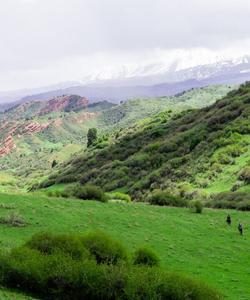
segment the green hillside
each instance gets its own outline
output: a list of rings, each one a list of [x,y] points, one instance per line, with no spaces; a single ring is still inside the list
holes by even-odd
[[[237,90],[228,93],[228,95],[211,106],[200,109],[187,110],[174,115],[168,110],[141,124],[112,137],[108,146],[103,149],[99,150],[98,145],[83,154],[78,156],[62,167],[58,172],[51,176],[45,185],[70,181],[79,181],[83,184],[90,183],[103,187],[106,191],[110,191],[119,189],[129,193],[134,199],[145,201],[156,190],[163,189],[172,194],[180,195],[189,198],[193,198],[197,195],[206,198],[212,193],[241,189],[246,189],[249,182],[250,134],[250,83],[246,83]],[[247,199],[246,208],[250,205],[248,196]]]
[[[29,239],[34,233],[41,232],[76,234],[84,234],[86,231],[100,229],[108,233],[113,237],[121,241],[132,251],[141,246],[151,247],[159,256],[161,266],[170,271],[174,270],[206,282],[215,287],[225,295],[226,299],[237,300],[247,300],[250,292],[249,279],[249,253],[250,241],[248,237],[249,229],[249,217],[246,212],[230,211],[232,218],[232,224],[229,228],[225,221],[226,216],[229,211],[207,209],[201,214],[192,213],[189,209],[152,206],[140,203],[123,204],[115,203],[104,203],[71,199],[47,198],[38,194],[30,195],[16,195],[1,194],[0,218],[15,214],[17,218],[25,220],[27,226],[21,227],[14,227],[7,224],[0,224],[0,237],[2,250],[8,250],[21,245]],[[3,289],[0,292],[0,299],[28,299]],[[237,233],[237,220],[241,220],[245,227],[245,232],[243,237]]]
[[[233,89],[235,86],[220,85],[220,86],[207,87],[188,91],[176,97],[148,99],[133,99],[119,105],[114,105],[105,101],[100,103],[88,104],[86,99],[78,96],[65,96],[54,98],[48,101],[35,101],[19,105],[10,109],[0,116],[0,162],[1,170],[9,176],[14,176],[16,179],[15,184],[8,185],[0,180],[1,191],[7,190],[26,189],[46,176],[51,173],[51,166],[54,159],[58,163],[64,162],[86,147],[86,138],[88,129],[92,127],[97,127],[99,137],[131,127],[134,124],[144,124],[152,116],[167,109],[169,112],[169,117],[177,112],[191,108],[203,107],[225,95],[228,91]]]

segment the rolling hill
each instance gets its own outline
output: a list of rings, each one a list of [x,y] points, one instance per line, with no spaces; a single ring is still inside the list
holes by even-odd
[[[227,96],[208,107],[188,110],[173,115],[169,110],[162,112],[144,123],[121,132],[110,139],[110,143],[100,150],[98,145],[73,159],[64,165],[42,185],[45,186],[68,181],[94,184],[103,187],[106,191],[121,190],[129,193],[137,200],[145,201],[156,190],[165,190],[172,194],[182,195],[192,198],[198,196],[206,198],[209,194],[225,191],[248,190],[249,177],[249,164],[250,152],[249,148],[250,136],[250,83],[248,82],[235,91],[229,92]]]
[[[221,85],[196,89],[180,94],[175,97],[168,97],[145,99],[134,99],[119,105],[115,105],[105,101],[97,103],[89,103],[87,99],[83,97],[74,95],[66,95],[53,98],[47,101],[33,101],[18,105],[9,109],[0,115],[0,164],[2,172],[15,177],[19,183],[21,187],[32,185],[34,181],[39,180],[51,172],[51,167],[54,160],[58,163],[62,163],[76,153],[86,147],[86,137],[88,129],[92,127],[96,127],[100,138],[104,135],[109,135],[120,130],[124,130],[134,124],[143,124],[149,118],[167,109],[170,115],[188,109],[206,106],[225,95],[228,91],[232,90],[235,86],[227,86]],[[4,181],[4,188],[7,189],[6,181]]]

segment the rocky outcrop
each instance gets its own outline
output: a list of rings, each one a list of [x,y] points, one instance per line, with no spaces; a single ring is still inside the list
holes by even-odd
[[[47,102],[44,108],[42,108],[38,115],[42,115],[47,114],[53,112],[60,112],[62,111],[67,112],[74,111],[78,111],[87,107],[89,103],[89,102],[86,98],[78,96],[72,95],[67,95],[63,96],[60,96],[52,99],[48,101]]]
[[[14,139],[14,137],[19,138],[26,134],[34,134],[39,132],[43,130],[49,126],[50,124],[49,122],[41,124],[40,124],[36,122],[32,122],[21,124],[20,124],[13,122],[5,122],[0,126],[0,130],[2,134],[2,140],[0,140],[0,156],[3,156],[8,154],[14,149],[16,149],[16,145]]]
[[[1,147],[0,145],[0,156],[3,156],[9,154],[12,150],[16,148],[16,146],[14,142],[13,138],[11,135],[9,136],[0,143]]]

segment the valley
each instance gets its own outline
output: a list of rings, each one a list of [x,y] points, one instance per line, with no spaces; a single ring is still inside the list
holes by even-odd
[[[2,0],[0,12],[0,291],[0,300],[250,300],[250,36],[250,1],[210,0],[197,1],[93,0]]]
[[[146,251],[153,251],[159,258],[159,266],[147,269],[151,277],[156,272],[169,272],[159,276],[169,288],[176,275],[181,277],[178,289],[196,294],[193,299],[211,299],[247,300],[250,291],[248,282],[249,240],[249,183],[249,115],[250,84],[246,83],[241,85],[219,85],[190,90],[175,96],[147,99],[132,99],[118,105],[107,102],[91,103],[85,98],[77,95],[55,97],[47,101],[33,101],[13,107],[1,114],[0,200],[0,238],[2,249],[0,263],[3,280],[0,295],[3,299],[46,299],[42,291],[47,288],[47,294],[54,300],[70,284],[74,284],[67,274],[72,271],[72,276],[79,276],[74,260],[70,263],[68,255],[57,252],[43,255],[27,247],[33,238],[42,233],[51,234],[62,243],[64,251],[68,251],[67,239],[81,238],[88,232],[94,236],[110,235],[109,248],[116,241],[122,242],[130,253],[125,271],[120,265],[92,263],[93,257],[76,263],[87,263],[86,277],[95,275],[97,280],[101,280],[103,270],[109,274],[120,272],[127,274],[122,280],[127,299],[135,299],[136,290],[131,290],[130,276],[147,276],[140,274],[145,266],[133,267],[133,253],[140,247]],[[142,298],[151,299],[155,293],[163,293],[157,280]],[[59,273],[47,278],[43,270],[47,263],[60,268]],[[88,134],[90,128],[96,129],[97,137],[87,148]],[[90,299],[101,299],[94,292],[107,293],[106,289],[89,289]],[[112,292],[116,292],[116,281],[108,279]],[[240,235],[237,228],[239,222],[243,223],[244,235]],[[232,226],[226,224],[227,213],[232,217]],[[37,273],[35,264],[40,263],[41,273]],[[48,245],[45,236],[40,245]],[[65,299],[79,299],[68,294]],[[50,283],[55,277],[55,282],[51,289]],[[176,287],[170,290],[176,296]],[[61,264],[56,263],[59,255]],[[67,262],[71,271],[67,270]]]

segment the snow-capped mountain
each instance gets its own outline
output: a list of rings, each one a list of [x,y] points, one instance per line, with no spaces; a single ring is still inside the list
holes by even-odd
[[[195,61],[191,60],[188,64],[185,59],[175,59],[174,61],[164,62],[160,62],[142,65],[126,65],[119,68],[107,68],[103,71],[94,73],[92,76],[84,78],[83,80],[79,82],[82,85],[102,85],[106,86],[112,84],[125,86],[128,85],[145,85],[165,83],[171,83],[193,79],[198,80],[211,80],[211,78],[220,77],[223,82],[223,77],[227,78],[230,77],[246,77],[240,75],[250,73],[250,55],[246,55],[235,59],[223,59],[220,57],[216,57],[208,64],[194,65]],[[192,67],[185,68],[189,65]]]
[[[86,97],[92,102],[96,102],[105,100],[114,102],[125,101],[131,98],[138,97],[151,97],[170,96],[184,91],[193,88],[201,87],[213,84],[226,84],[241,83],[250,80],[250,55],[246,55],[239,58],[233,59],[222,59],[216,56],[209,64],[194,65],[195,61],[190,57],[189,63],[183,58],[172,60],[141,65],[127,65],[116,69],[110,68],[100,72],[91,75],[78,82],[66,82],[51,89],[43,88],[32,93],[32,90],[22,95],[22,99],[17,103],[35,100],[46,100],[56,96],[60,96],[64,94],[75,94]],[[7,108],[11,106],[8,102]],[[2,109],[6,108],[4,105]]]

